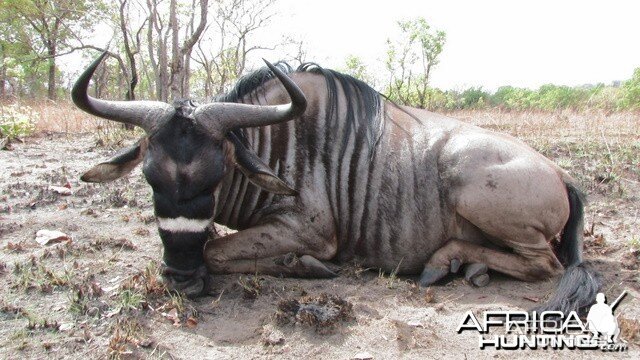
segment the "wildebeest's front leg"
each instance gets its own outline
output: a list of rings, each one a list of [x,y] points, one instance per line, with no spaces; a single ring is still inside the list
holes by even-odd
[[[257,226],[220,238],[210,240],[206,243],[204,251],[205,262],[211,273],[257,273],[277,276],[308,277],[332,277],[337,275],[319,260],[329,260],[335,255],[336,245],[331,239],[309,238],[279,221],[275,222]]]

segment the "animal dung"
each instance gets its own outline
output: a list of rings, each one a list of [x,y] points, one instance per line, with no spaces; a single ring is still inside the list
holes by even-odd
[[[316,332],[323,334],[327,334],[333,332],[341,322],[348,322],[354,320],[353,305],[348,301],[334,295],[330,295],[323,293],[316,297],[308,296],[304,296],[298,299],[287,299],[281,300],[278,304],[278,310],[276,314],[277,323],[281,325],[290,324],[302,324],[315,327]]]

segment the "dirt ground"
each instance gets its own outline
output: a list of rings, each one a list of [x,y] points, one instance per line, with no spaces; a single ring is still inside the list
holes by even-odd
[[[113,358],[234,359],[271,358],[296,359],[405,358],[409,359],[452,358],[640,358],[640,278],[637,267],[640,250],[640,116],[636,114],[520,114],[475,112],[454,114],[458,118],[520,137],[570,171],[582,184],[591,199],[586,211],[586,257],[603,276],[604,291],[611,300],[626,289],[629,293],[616,312],[629,348],[625,353],[604,353],[599,350],[479,350],[476,332],[455,333],[467,310],[478,314],[485,310],[528,309],[540,304],[554,291],[556,280],[528,284],[493,273],[489,286],[475,289],[459,277],[429,289],[416,288],[413,278],[399,277],[347,263],[337,278],[329,280],[284,279],[257,274],[213,276],[212,295],[192,301],[166,291],[158,281],[158,267],[163,251],[154,221],[150,189],[138,169],[127,178],[103,185],[79,183],[79,176],[92,165],[112,155],[118,146],[106,146],[96,133],[70,134],[46,131],[13,143],[10,150],[0,150],[0,358]],[[319,322],[304,316],[290,317],[286,312],[292,302],[324,316],[334,316],[334,321]],[[36,233],[42,229],[57,230],[68,236],[48,242],[36,240]],[[331,301],[324,308],[318,298]],[[318,306],[299,305],[307,301]]]

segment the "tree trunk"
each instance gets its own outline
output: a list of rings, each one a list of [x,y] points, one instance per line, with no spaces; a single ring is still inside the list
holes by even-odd
[[[189,50],[185,55],[184,60],[184,69],[182,79],[182,96],[185,98],[190,98],[190,86],[191,58],[191,49],[189,49]]]
[[[56,64],[55,60],[56,52],[56,46],[54,42],[50,42],[48,48],[48,57],[49,55],[48,64],[49,62],[48,69],[48,99],[54,101],[55,101],[57,97],[56,90]]]
[[[6,72],[7,74],[6,67],[4,61],[5,58],[4,53],[4,49],[2,44],[0,44],[0,100],[5,98],[6,96],[7,76]]]
[[[125,80],[127,83],[127,90],[124,98],[129,101],[135,100],[135,90],[138,80],[135,58],[135,54],[130,45],[129,40],[129,35],[126,24],[125,12],[125,8],[127,5],[127,0],[121,0],[119,10],[121,31],[123,36],[125,53],[130,67],[130,74],[126,74],[126,71],[122,71],[125,76]],[[133,124],[123,123],[123,128],[130,131],[134,129]]]
[[[170,91],[172,99],[173,100],[180,98],[182,94],[180,87],[182,80],[183,71],[182,73],[183,61],[179,46],[179,31],[177,17],[177,0],[171,0],[170,5],[170,16],[169,25],[172,31],[172,42],[171,46],[172,52],[172,58],[170,72],[171,72],[170,79]]]
[[[162,101],[167,101],[169,97],[179,99],[189,95],[189,77],[187,73],[190,67],[189,62],[193,47],[199,40],[206,25],[208,5],[208,0],[200,0],[200,22],[184,42],[180,45],[180,25],[178,21],[178,7],[177,0],[171,0],[169,4],[169,23],[165,26],[158,11],[157,0],[147,0],[147,4],[150,14],[147,34],[150,59],[156,80],[156,97]],[[195,0],[192,4],[192,10],[195,11]],[[154,36],[158,43],[154,43]],[[171,50],[171,58],[168,57]]]
[[[169,96],[168,93],[168,58],[166,42],[167,38],[161,40],[158,48],[158,72],[157,87],[159,100],[166,102]]]
[[[200,21],[197,28],[193,32],[190,37],[184,40],[182,46],[179,45],[179,27],[177,19],[176,0],[171,0],[170,7],[170,27],[172,30],[172,60],[170,70],[170,91],[173,99],[185,98],[189,93],[188,77],[185,71],[188,71],[187,58],[190,58],[193,47],[199,40],[206,26],[207,20],[208,0],[200,0]],[[192,10],[195,11],[195,3],[194,1]]]
[[[166,28],[162,22],[162,18],[159,13],[157,0],[147,0],[147,4],[149,11],[149,20],[147,36],[147,42],[149,57],[154,78],[155,86],[155,96],[157,100],[166,102],[168,98],[168,61],[167,44],[170,27]],[[156,41],[154,43],[154,36]]]

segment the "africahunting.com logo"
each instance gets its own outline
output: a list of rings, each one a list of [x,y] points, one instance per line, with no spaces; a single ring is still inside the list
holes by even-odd
[[[559,311],[530,312],[522,311],[485,311],[480,317],[476,317],[471,311],[467,311],[456,332],[473,331],[477,332],[480,349],[492,348],[509,350],[526,349],[597,349],[604,351],[625,351],[627,347],[627,342],[620,338],[620,331],[617,318],[614,314],[616,307],[627,294],[626,290],[613,302],[607,305],[604,293],[597,293],[595,304],[591,306],[585,322],[581,320],[576,312],[571,312],[566,315]]]

